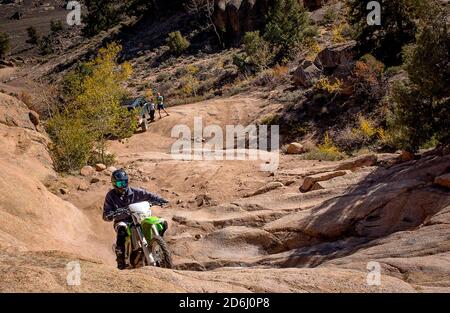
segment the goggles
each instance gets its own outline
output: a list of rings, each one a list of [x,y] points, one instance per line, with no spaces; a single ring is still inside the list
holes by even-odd
[[[126,180],[122,180],[124,181],[116,181],[114,185],[115,187],[120,188],[127,188],[128,186],[128,181]]]

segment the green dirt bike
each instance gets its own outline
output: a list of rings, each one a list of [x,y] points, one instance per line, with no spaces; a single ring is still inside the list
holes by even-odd
[[[120,209],[114,212],[112,217],[116,217],[125,213],[132,216],[132,223],[127,227],[128,235],[125,246],[125,258],[128,268],[137,268],[145,266],[154,266],[164,268],[173,268],[171,253],[166,243],[160,234],[164,229],[165,220],[152,215],[150,203],[146,201],[129,205],[128,207]],[[114,244],[113,249],[116,249]]]

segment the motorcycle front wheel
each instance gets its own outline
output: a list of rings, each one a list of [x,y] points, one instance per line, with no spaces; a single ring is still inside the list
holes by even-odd
[[[158,236],[154,236],[151,241],[150,248],[157,267],[166,268],[170,269],[173,268],[171,253],[166,243],[162,237]]]

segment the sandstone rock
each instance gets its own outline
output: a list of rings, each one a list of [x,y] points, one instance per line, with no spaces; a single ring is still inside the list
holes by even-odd
[[[302,86],[308,88],[314,85],[314,84],[320,77],[323,71],[317,67],[313,62],[307,60],[303,60],[300,65],[293,74],[293,81],[296,86]]]
[[[90,182],[92,184],[94,184],[100,182],[100,179],[96,177],[95,177],[91,179]]]
[[[89,186],[86,184],[82,184],[78,185],[77,189],[80,191],[87,191],[89,190]]]
[[[83,176],[90,176],[94,174],[95,173],[95,169],[91,166],[85,166],[80,170],[80,174]]]
[[[40,124],[40,120],[39,115],[38,113],[34,111],[30,111],[29,114],[29,118],[32,123],[34,126],[38,126]]]
[[[411,161],[415,159],[415,157],[414,153],[404,150],[401,152],[400,159],[402,162],[406,162]]]
[[[194,201],[198,207],[205,206],[213,205],[214,203],[213,199],[208,195],[206,194],[200,194],[195,197],[195,201]]]
[[[107,169],[106,165],[99,163],[95,165],[95,167],[96,171],[101,172],[99,171],[103,171]]]
[[[372,166],[376,165],[377,161],[377,159],[376,155],[365,155],[351,159],[348,161],[344,162],[338,166],[336,168],[337,171],[342,170],[349,170],[353,171],[359,168],[367,166]]]
[[[367,177],[375,170],[372,168],[364,170],[360,170],[355,172],[347,171],[347,175],[335,177],[329,180],[315,182],[311,189],[311,191],[326,189],[341,188],[346,188],[360,184],[366,181],[372,181]]]
[[[305,177],[304,181],[302,185],[299,190],[302,192],[306,192],[310,191],[315,183],[317,182],[329,180],[335,177],[346,175],[349,172],[342,170],[337,170],[339,171],[321,173]]]
[[[326,48],[319,53],[314,63],[323,67],[323,68],[330,69],[336,68],[340,65],[348,63],[353,61],[356,56],[356,41],[350,41],[346,43],[335,44]]]
[[[215,0],[215,5],[213,19],[214,23],[218,29],[224,31],[226,41],[232,45],[238,45],[246,32],[252,31],[260,29],[264,26],[264,16],[266,16],[268,12],[270,0]]]
[[[259,195],[274,190],[278,188],[284,187],[283,183],[279,182],[272,182],[260,188],[254,192],[245,196],[245,197],[249,197]]]
[[[111,173],[112,173],[117,170],[117,168],[113,166],[111,166],[107,168],[107,171]]]
[[[450,173],[449,173],[442,175],[435,178],[434,183],[443,187],[449,188],[450,190]]]
[[[287,149],[287,153],[290,154],[302,154],[306,152],[302,144],[298,143],[290,143]]]
[[[0,92],[0,123],[5,125],[29,129],[35,131],[36,127],[35,126],[30,119],[29,113],[30,111],[24,103],[16,98],[6,94]]]
[[[69,190],[68,192],[68,189],[64,188],[60,188],[60,190],[59,190],[62,195],[68,194]]]

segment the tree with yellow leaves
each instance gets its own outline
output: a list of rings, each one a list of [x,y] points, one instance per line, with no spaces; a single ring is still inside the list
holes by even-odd
[[[117,58],[122,48],[119,44],[113,43],[100,49],[96,58],[91,61],[84,63],[82,67],[84,71],[82,75],[70,73],[71,77],[81,77],[80,81],[77,85],[76,93],[70,91],[67,93],[72,94],[71,102],[67,104],[64,114],[66,120],[72,119],[82,122],[76,127],[82,127],[90,136],[94,149],[90,151],[91,155],[90,160],[94,159],[103,163],[109,163],[110,157],[107,153],[107,140],[113,137],[120,138],[125,138],[132,135],[137,126],[134,112],[128,112],[127,109],[121,106],[121,101],[126,95],[126,91],[122,84],[132,75],[132,66],[127,62],[118,65]],[[67,126],[59,129],[52,129],[50,133],[57,134],[61,131],[67,130]],[[65,136],[53,136],[53,139],[61,138]],[[54,141],[55,146],[58,146],[58,140]],[[59,150],[59,154],[63,155],[64,151]],[[49,125],[57,125],[50,121]],[[77,164],[78,167],[83,164]]]

